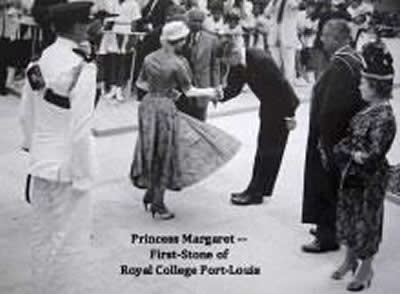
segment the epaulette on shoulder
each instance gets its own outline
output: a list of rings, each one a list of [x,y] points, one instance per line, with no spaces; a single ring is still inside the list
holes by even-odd
[[[87,52],[86,50],[79,48],[76,48],[72,49],[74,53],[83,58],[84,61],[89,63],[95,60],[95,54],[91,52]]]

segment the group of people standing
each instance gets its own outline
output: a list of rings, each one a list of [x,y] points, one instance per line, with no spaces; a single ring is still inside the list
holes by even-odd
[[[187,24],[177,6],[172,6],[165,16],[166,23],[154,28],[144,41],[153,50],[144,57],[136,83],[141,100],[138,113],[139,130],[129,176],[134,186],[146,190],[142,199],[145,210],[161,220],[172,220],[175,215],[165,204],[166,190],[181,190],[202,180],[231,159],[239,150],[240,142],[224,131],[206,122],[206,106],[208,102],[223,103],[239,95],[246,83],[260,102],[258,139],[251,180],[244,191],[230,195],[233,205],[260,205],[265,197],[271,197],[289,134],[296,126],[295,113],[300,101],[281,67],[263,48],[247,48],[243,42],[237,42],[234,35],[228,35],[219,47],[215,45],[215,36],[200,29],[205,16],[197,9],[190,10]],[[394,71],[392,58],[382,40],[365,43],[360,54],[351,45],[353,31],[346,20],[331,18],[322,25],[320,41],[329,61],[314,86],[312,92],[304,183],[303,222],[316,224],[315,241],[301,247],[306,253],[321,253],[338,250],[341,244],[346,246],[345,258],[332,275],[332,279],[341,279],[350,271],[357,272],[346,288],[350,291],[361,291],[369,286],[373,276],[372,262],[382,238],[384,196],[389,175],[389,165],[385,157],[393,141],[396,131],[396,123],[389,100],[392,96]],[[49,19],[57,35],[55,42],[45,49],[41,57],[29,65],[21,103],[21,119],[24,136],[24,149],[30,153],[30,165],[27,188],[27,200],[31,203],[34,216],[33,229],[34,285],[36,293],[86,293],[82,280],[82,262],[88,249],[90,214],[90,195],[94,166],[92,128],[97,76],[95,59],[79,45],[88,39],[87,31],[94,17],[91,11],[92,3],[76,1],[54,5],[49,8]],[[221,63],[213,69],[227,68],[224,83],[215,80],[210,64],[216,55]],[[200,39],[205,48],[196,47]]]

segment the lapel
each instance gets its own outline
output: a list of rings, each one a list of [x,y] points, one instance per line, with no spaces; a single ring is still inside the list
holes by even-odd
[[[208,41],[204,39],[207,39],[205,38],[204,37],[204,33],[205,32],[201,31],[198,33],[197,40],[192,48],[191,59],[191,60],[196,64],[200,61],[202,54],[204,51],[204,46],[202,46],[202,44],[204,45],[204,42]]]

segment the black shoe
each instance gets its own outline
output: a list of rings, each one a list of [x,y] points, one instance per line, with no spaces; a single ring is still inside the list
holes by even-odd
[[[340,245],[336,243],[325,244],[321,243],[318,239],[315,239],[314,241],[309,244],[306,244],[301,247],[302,251],[308,253],[323,253],[331,251],[336,251],[340,249]]]
[[[256,193],[250,192],[246,190],[242,191],[244,192],[237,192],[231,193],[231,197],[233,198],[242,197],[243,194],[255,194],[257,195],[262,193]],[[262,197],[271,197],[272,195],[272,193],[264,193],[263,192]]]
[[[1,88],[0,91],[0,95],[4,96],[8,95],[9,92],[7,88]]]
[[[262,195],[257,194],[243,193],[233,193],[231,199],[232,204],[237,205],[252,205],[261,204],[263,201]]]

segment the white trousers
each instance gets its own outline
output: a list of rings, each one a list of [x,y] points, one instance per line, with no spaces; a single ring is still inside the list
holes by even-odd
[[[274,46],[270,46],[269,50],[270,48],[271,55],[274,60],[283,73],[287,80],[293,85],[296,76],[295,65],[296,61],[295,58],[296,52],[296,48],[294,47],[288,47],[284,46],[280,47]]]
[[[32,266],[33,294],[72,294],[89,293],[89,281],[88,276],[89,260],[88,255],[89,251],[90,223],[91,218],[89,193],[73,189],[71,184],[50,181],[33,176],[30,197],[33,210],[32,237]]]

